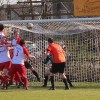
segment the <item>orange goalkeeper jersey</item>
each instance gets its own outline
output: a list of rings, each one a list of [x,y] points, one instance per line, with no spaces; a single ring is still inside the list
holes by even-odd
[[[51,43],[48,47],[48,51],[49,49],[48,54],[50,51],[51,56],[52,55],[54,63],[60,63],[65,62],[65,52],[59,44],[52,43],[52,45]]]

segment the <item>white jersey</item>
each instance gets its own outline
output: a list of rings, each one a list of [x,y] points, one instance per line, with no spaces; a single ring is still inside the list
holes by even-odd
[[[4,63],[5,62],[10,61],[10,57],[9,50],[6,48],[8,47],[2,46],[0,48],[0,63]]]
[[[0,32],[0,38],[1,40],[4,35],[5,37],[4,33],[5,32]]]
[[[23,47],[19,45],[17,45],[14,50],[14,56],[12,60],[12,64],[20,64],[24,65],[24,60],[25,56]]]
[[[5,36],[4,32],[0,32],[0,36]]]
[[[16,46],[17,44],[17,40],[15,39],[14,38],[11,42],[12,46]]]

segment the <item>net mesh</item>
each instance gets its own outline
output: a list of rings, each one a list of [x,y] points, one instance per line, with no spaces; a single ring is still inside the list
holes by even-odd
[[[47,69],[49,69],[50,65],[51,64],[44,65],[41,60],[39,62],[39,59],[44,59],[44,55],[47,47],[48,45],[47,41],[48,37],[53,37],[56,43],[59,43],[62,47],[64,44],[67,48],[66,49],[66,54],[67,56],[65,73],[69,76],[72,82],[100,82],[100,18],[82,18],[76,19],[78,18],[74,18],[70,19],[62,19],[42,20],[28,20],[8,21],[1,21],[0,23],[2,23],[5,25],[5,29],[7,32],[7,34],[9,41],[12,39],[14,31],[17,30],[19,31],[21,37],[25,39],[28,42],[30,42],[28,48],[30,50],[31,54],[36,56],[36,61],[32,62],[29,62],[32,64],[39,74],[41,78],[42,79],[43,79]],[[35,81],[35,78],[29,70],[28,71],[28,77],[34,81]],[[62,81],[58,73],[55,77],[56,82],[57,81]]]

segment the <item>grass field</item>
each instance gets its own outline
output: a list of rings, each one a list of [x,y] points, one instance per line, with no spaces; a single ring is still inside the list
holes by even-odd
[[[43,88],[40,86],[36,86],[31,84],[31,86],[29,90],[25,90],[21,88],[22,89],[18,89],[14,86],[11,87],[7,90],[0,90],[0,100],[100,100],[100,83],[86,83],[78,84],[80,83],[76,84],[75,82],[74,86],[76,86],[70,89],[72,90],[64,90],[64,86],[56,86],[56,90],[48,90],[48,88]]]

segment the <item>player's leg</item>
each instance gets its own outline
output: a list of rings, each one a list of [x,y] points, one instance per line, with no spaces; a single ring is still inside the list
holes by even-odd
[[[55,90],[54,78],[54,74],[52,72],[50,75],[51,87],[50,86],[49,90]]]
[[[62,79],[65,85],[65,89],[68,89],[69,91],[70,88],[68,84],[67,78],[64,73],[65,63],[65,62],[58,64],[59,73],[62,75]]]
[[[2,66],[4,66],[1,62],[0,64],[0,77],[1,83],[0,84],[1,86],[3,82],[3,78],[2,71],[4,67]]]
[[[13,80],[15,79],[13,79],[18,71],[18,64],[12,64],[12,65],[9,71],[10,78],[10,82],[13,83]],[[19,75],[19,73],[17,79],[20,85],[21,82],[22,84],[22,81]]]
[[[63,72],[62,77],[62,79],[65,85],[65,89],[68,89],[69,91],[70,88],[68,84],[67,78]]]
[[[38,74],[36,70],[32,67],[30,69],[32,72],[36,77],[39,82],[40,82],[40,79]]]
[[[49,76],[48,75],[44,75],[44,83],[42,87],[47,87],[48,78]]]
[[[66,75],[68,83],[69,83],[70,87],[74,87],[71,81],[70,80],[69,76],[67,75]]]
[[[10,78],[8,85],[9,86],[14,84],[15,77],[15,73],[12,78],[12,81]]]
[[[4,75],[3,78],[3,85],[7,90],[8,88],[9,76],[9,71],[11,63],[9,60],[8,62],[4,62],[3,75]]]
[[[17,87],[17,88],[21,88],[19,87],[24,86],[23,81],[21,78],[20,74],[17,72],[15,74],[15,79]]]
[[[20,64],[17,66],[19,74],[22,76],[24,83],[25,88],[27,91],[28,87],[28,82],[26,69],[24,65],[20,65]]]
[[[32,75],[35,75],[38,81],[40,82],[40,80],[39,76],[37,72],[28,61],[25,61],[24,63],[26,68],[32,70],[30,71],[34,74]]]
[[[13,71],[14,70],[13,65],[12,63],[9,71],[9,74],[11,77],[9,82],[8,85],[9,86],[14,84],[14,81],[16,81],[16,83],[19,83],[15,85],[22,84],[22,82],[20,74],[17,72],[16,72],[12,75],[10,75]]]
[[[55,90],[54,77],[54,73],[55,75],[58,71],[57,65],[58,64],[54,63],[52,64],[52,68],[50,72],[50,77],[51,85],[50,90]]]
[[[50,70],[49,69],[45,72],[44,79],[44,83],[42,87],[46,87],[47,85],[48,79],[50,74]]]
[[[0,78],[1,82],[0,85],[1,86],[3,81],[3,77],[0,73]]]
[[[41,87],[46,87],[48,82],[49,76],[50,78],[50,73],[52,68],[50,68],[46,70],[44,77],[44,85]],[[52,67],[52,66],[51,65],[51,67]]]
[[[4,73],[3,78],[3,88],[8,89],[8,85],[9,79],[8,74],[7,76],[8,70],[7,69],[3,69],[3,75]]]

